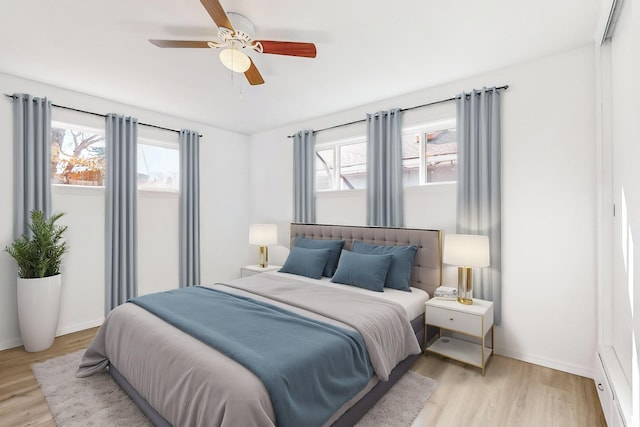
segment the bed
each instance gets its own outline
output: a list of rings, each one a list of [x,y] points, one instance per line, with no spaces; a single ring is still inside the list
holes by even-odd
[[[441,282],[441,232],[429,230],[369,227],[291,224],[292,253],[298,239],[316,242],[341,240],[350,257],[354,246],[362,247],[362,243],[379,247],[417,247],[410,277],[411,292],[385,288],[383,292],[374,292],[358,287],[332,283],[327,278],[314,279],[281,272],[265,273],[193,290],[197,303],[213,293],[235,300],[249,300],[252,304],[265,305],[270,312],[281,309],[288,314],[346,333],[356,332],[344,339],[351,343],[354,336],[361,337],[366,346],[371,375],[365,382],[360,382],[347,400],[331,410],[330,416],[320,415],[317,425],[352,426],[410,367],[420,354],[427,336],[424,326],[424,303]],[[112,310],[85,354],[79,372],[80,377],[108,368],[113,377],[155,425],[282,425],[282,400],[290,398],[274,394],[273,383],[229,357],[229,352],[215,350],[204,342],[184,332],[169,320],[160,318],[136,303],[129,303]],[[241,324],[251,317],[229,315],[226,303],[212,311],[209,317],[222,316],[216,326],[204,331],[206,335],[214,329],[240,328],[242,336],[254,330],[261,331],[259,318],[251,320],[248,327]],[[379,322],[374,328],[397,328],[369,333],[370,324],[360,325],[356,319],[368,317],[371,309],[404,320]],[[332,374],[316,373],[316,363],[304,362],[305,388],[309,377],[320,377],[319,381],[330,381]],[[289,335],[283,336],[278,325],[278,333],[272,333],[273,340],[284,339],[283,343],[298,342]],[[378,336],[392,336],[393,340],[403,340],[404,344],[376,342]],[[306,361],[307,353],[316,353],[319,349],[305,350],[314,339],[301,346],[300,352]],[[248,338],[257,343],[265,331]],[[304,403],[315,399],[307,399],[294,394]],[[333,369],[341,363],[332,363],[328,369]],[[304,391],[315,397],[314,389]],[[294,323],[284,319],[279,325]],[[404,299],[413,300],[405,305]],[[360,350],[350,350],[355,355]],[[346,377],[344,370],[338,374]]]

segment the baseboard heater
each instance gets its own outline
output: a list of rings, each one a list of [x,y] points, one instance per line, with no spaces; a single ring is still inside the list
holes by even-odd
[[[620,364],[613,348],[609,346],[601,346],[596,354],[596,371],[594,380],[596,388],[608,427],[631,427],[632,412],[631,397],[632,393],[631,386],[628,381]]]

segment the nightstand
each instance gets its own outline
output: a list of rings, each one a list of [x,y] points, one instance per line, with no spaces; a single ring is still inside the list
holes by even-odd
[[[473,305],[467,305],[459,303],[455,300],[447,300],[434,298],[425,303],[425,331],[427,324],[441,328],[438,336],[428,343],[426,351],[450,358],[482,369],[482,375],[485,375],[485,367],[489,357],[493,354],[494,338],[493,302],[473,298]],[[443,330],[454,332],[479,339],[480,343],[468,341],[462,338],[442,335]],[[491,331],[491,347],[486,344],[486,336]]]
[[[241,268],[241,277],[246,277],[257,274],[270,271],[275,271],[279,270],[282,266],[274,265],[268,265],[267,267],[263,268],[258,265],[249,265]]]

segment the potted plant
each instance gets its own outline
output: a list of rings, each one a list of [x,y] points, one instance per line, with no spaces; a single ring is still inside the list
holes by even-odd
[[[54,214],[48,220],[42,210],[33,210],[30,215],[31,221],[29,225],[30,235],[24,234],[4,249],[16,260],[18,267],[17,294],[19,323],[22,340],[26,351],[33,352],[45,350],[51,346],[55,337],[60,309],[61,279],[60,268],[62,256],[67,250],[66,242],[62,240],[63,233],[67,230],[67,226],[56,225],[56,221],[64,214]]]

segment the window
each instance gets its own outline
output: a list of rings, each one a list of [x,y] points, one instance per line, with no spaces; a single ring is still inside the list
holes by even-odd
[[[339,182],[339,189],[343,190],[362,189],[366,188],[366,165],[367,155],[365,141],[360,143],[341,145],[339,148],[340,169]]]
[[[316,160],[315,164],[316,172],[316,187],[317,191],[329,191],[362,189],[366,188],[366,144],[362,137],[356,140],[344,141],[321,147],[316,150]]]
[[[53,184],[88,186],[104,186],[106,169],[105,162],[105,138],[103,130],[92,129],[63,123],[53,122],[52,127],[51,167]],[[177,144],[171,144],[139,138],[137,148],[138,189],[145,189],[179,191],[179,152]]]
[[[405,186],[412,186],[440,182],[455,182],[457,178],[457,136],[455,118],[449,120],[428,124],[404,130],[402,135],[403,151],[403,177]]]
[[[335,181],[335,150],[333,148],[316,151],[315,166],[316,174],[316,190],[333,190]]]
[[[403,180],[404,186],[415,186],[421,184],[421,159],[424,155],[422,148],[422,140],[420,132],[414,133],[403,133],[402,138],[402,154]]]
[[[403,180],[404,186],[413,186],[441,182],[455,182],[457,178],[457,135],[455,118],[421,125],[402,130],[402,152]],[[336,191],[360,189],[366,189],[367,173],[367,157],[365,136],[355,139],[319,145],[316,150],[316,191]]]
[[[100,130],[79,127],[56,122],[52,122],[51,165],[53,184],[92,186],[104,186],[105,168],[105,141],[104,132]]]
[[[138,174],[138,189],[145,189],[179,191],[179,147],[154,141],[139,139],[137,152]]]

